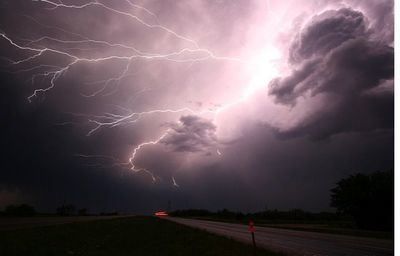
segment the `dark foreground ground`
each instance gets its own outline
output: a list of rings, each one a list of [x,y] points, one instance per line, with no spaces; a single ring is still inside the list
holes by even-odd
[[[40,255],[110,255],[186,255],[194,256],[199,255],[253,255],[253,247],[226,238],[164,220],[151,217],[131,217],[106,220],[100,220],[42,227],[35,227],[12,230],[0,230],[0,256],[17,255],[27,255],[31,256]],[[259,249],[256,255],[278,255]]]

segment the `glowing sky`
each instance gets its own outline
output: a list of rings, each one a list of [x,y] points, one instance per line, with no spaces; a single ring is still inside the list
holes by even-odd
[[[374,171],[393,167],[393,2],[380,0],[368,1],[267,1],[199,1],[56,1],[10,1],[0,2],[0,61],[2,84],[2,106],[3,166],[0,176],[0,202],[29,201],[45,209],[50,209],[64,200],[93,209],[112,209],[145,212],[164,207],[168,199],[178,208],[192,207],[216,209],[224,207],[246,211],[263,209],[267,205],[274,208],[304,208],[312,210],[329,209],[329,190],[337,180],[351,173]]]

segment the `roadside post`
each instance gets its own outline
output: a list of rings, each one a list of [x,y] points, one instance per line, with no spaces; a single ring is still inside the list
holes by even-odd
[[[251,220],[249,222],[249,231],[251,234],[252,238],[252,242],[254,250],[254,255],[256,255],[256,250],[255,235],[254,236],[255,231],[254,222],[255,221]]]

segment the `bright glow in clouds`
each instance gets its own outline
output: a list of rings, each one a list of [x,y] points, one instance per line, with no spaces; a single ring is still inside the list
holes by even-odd
[[[278,70],[276,66],[276,61],[279,60],[282,56],[278,49],[272,46],[268,46],[256,52],[250,61],[250,64],[247,68],[251,78],[245,88],[243,95],[244,98],[247,98],[253,94],[258,90],[266,87],[266,84],[273,78],[279,75]]]

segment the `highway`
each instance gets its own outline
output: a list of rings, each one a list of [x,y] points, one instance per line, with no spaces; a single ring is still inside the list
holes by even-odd
[[[283,229],[256,226],[255,238],[257,246],[262,247],[277,252],[282,252],[289,255],[320,256],[326,255],[333,256],[373,256],[394,255],[394,247],[393,240],[358,237],[339,235]],[[166,219],[180,224],[208,231],[208,232],[224,236],[247,243],[251,243],[251,236],[246,225],[210,221],[191,219],[187,219],[171,217],[167,217]]]
[[[0,231],[19,229],[26,228],[55,225],[71,223],[87,221],[101,220],[117,218],[126,217],[128,216],[121,216],[115,215],[117,216],[79,216],[61,217],[57,216],[51,217],[21,217],[15,218],[17,217],[4,217],[0,218]]]

